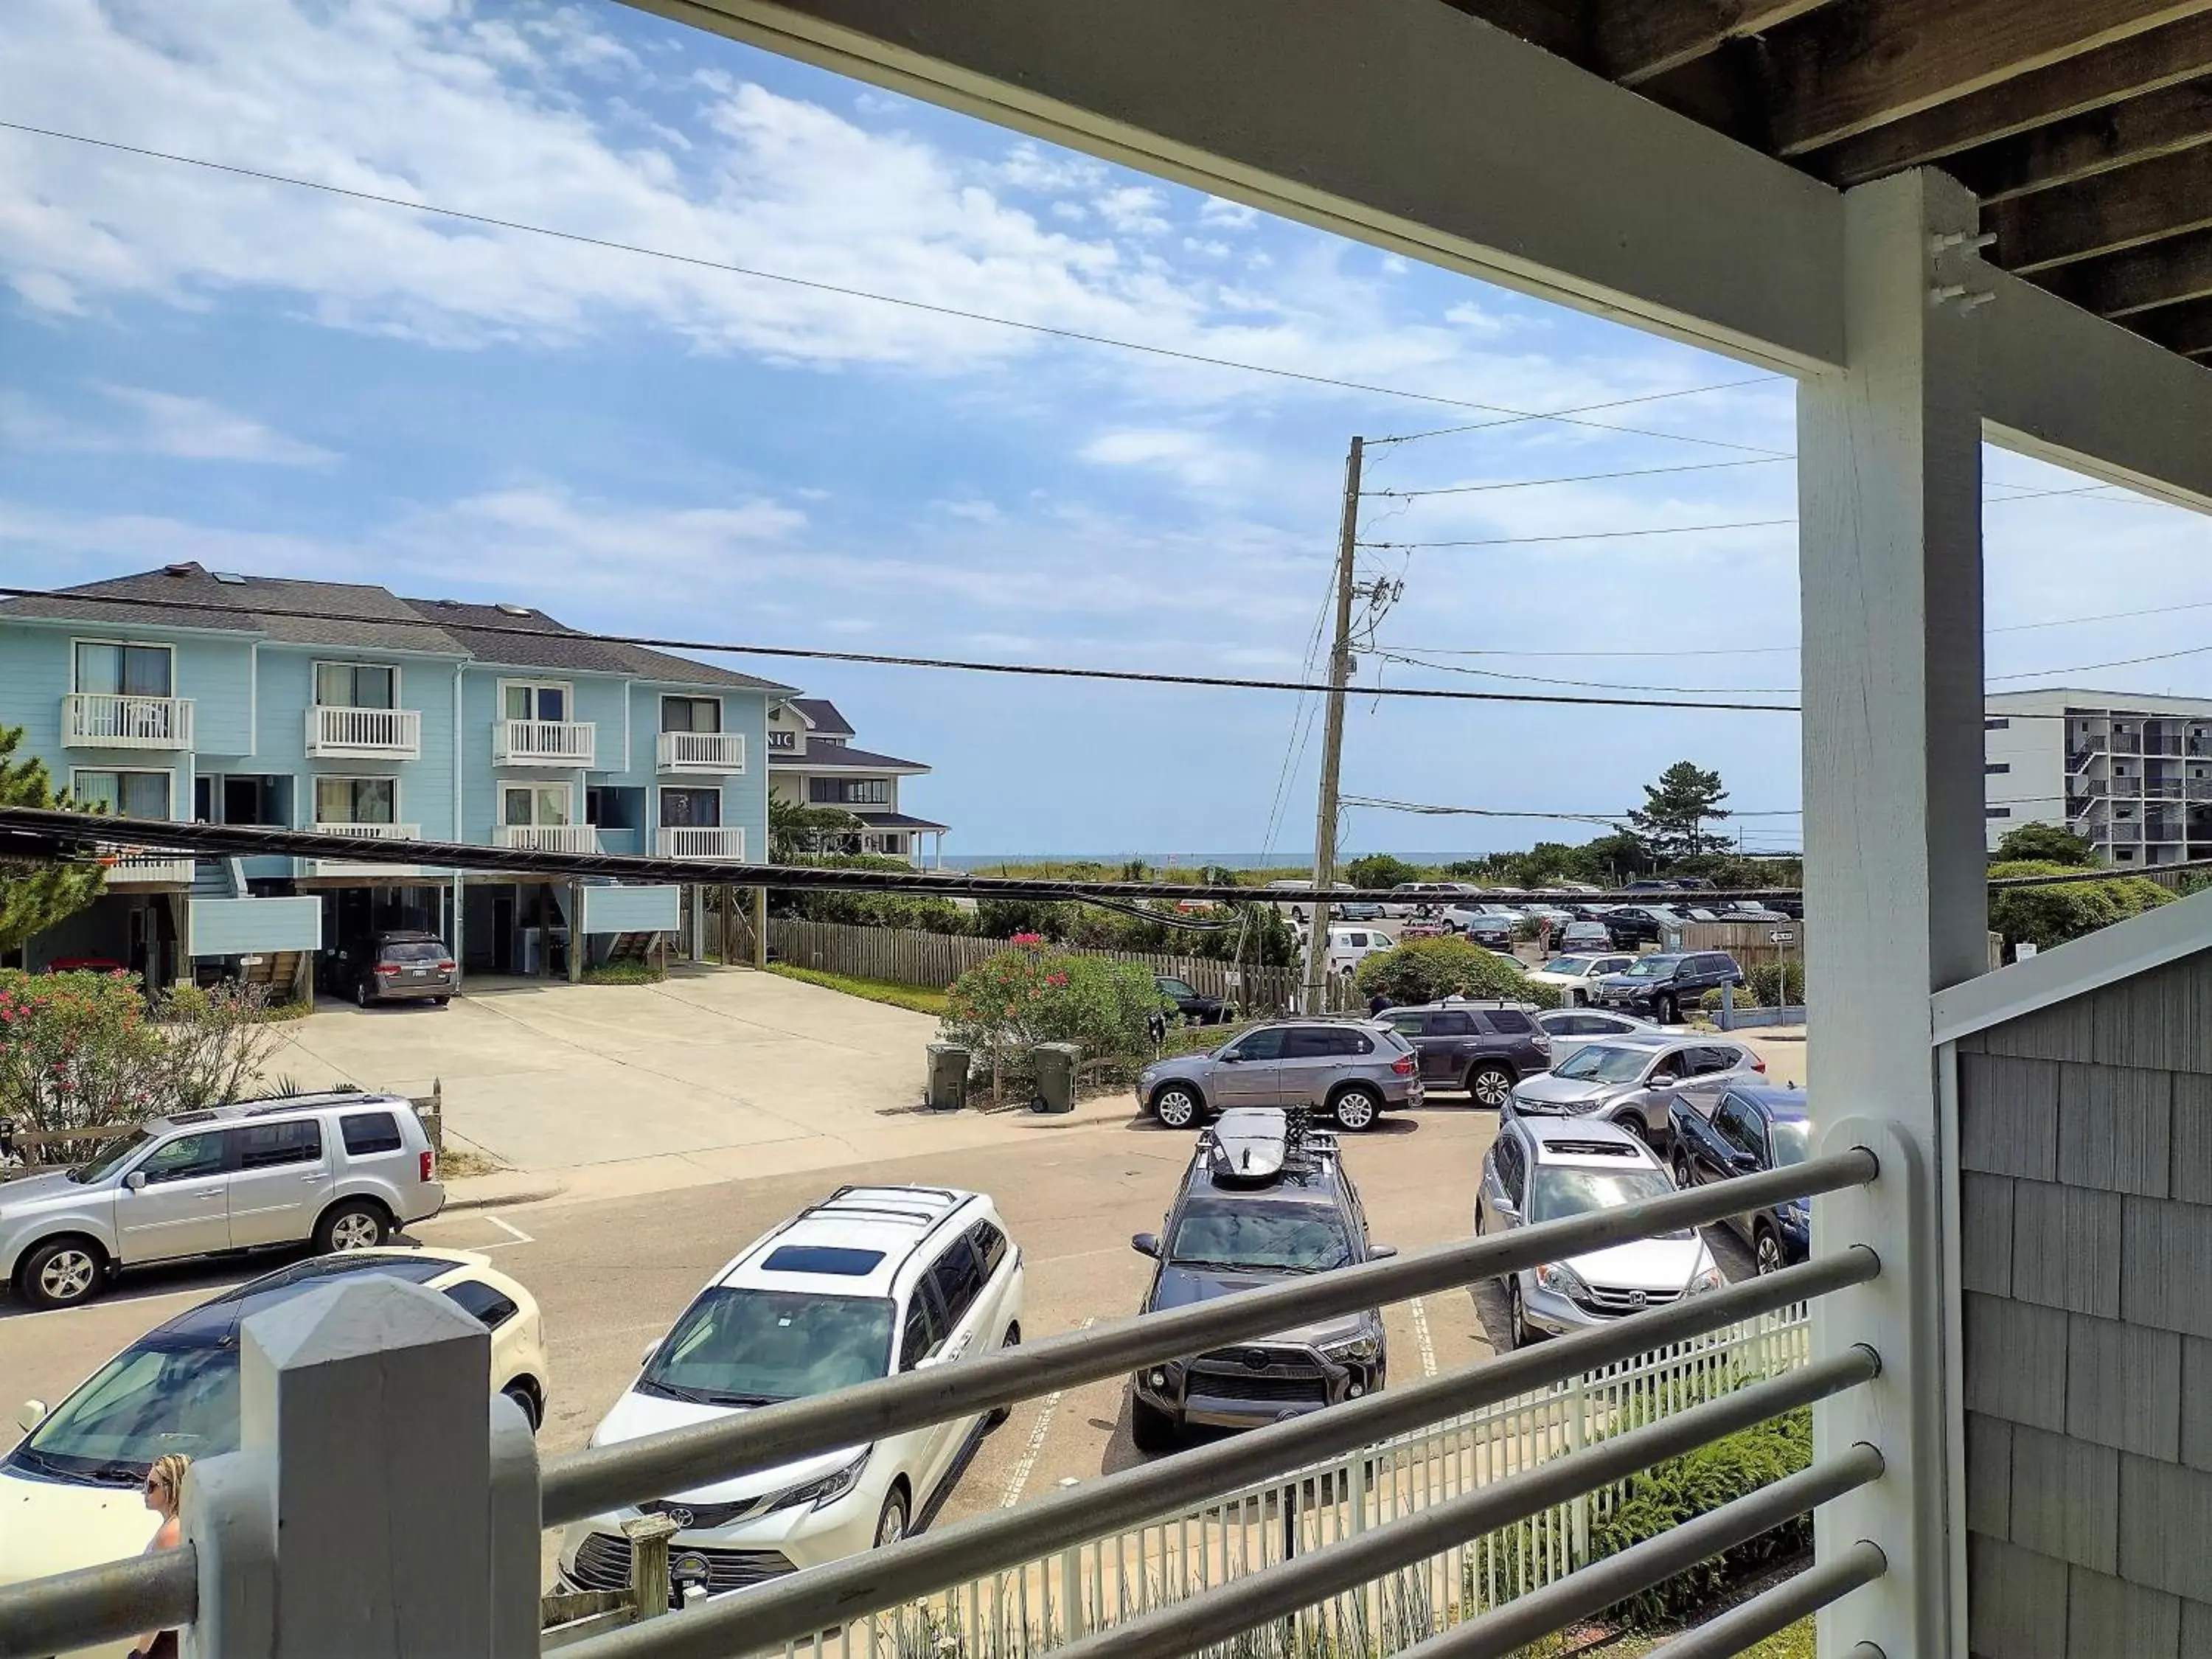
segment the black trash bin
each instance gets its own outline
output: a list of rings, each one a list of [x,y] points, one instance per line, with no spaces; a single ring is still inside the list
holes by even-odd
[[[1036,1095],[1031,1103],[1031,1110],[1041,1113],[1070,1114],[1074,1109],[1078,1065],[1083,1054],[1079,1043],[1056,1042],[1036,1045],[1030,1052],[1036,1079]]]
[[[964,1108],[970,1060],[969,1051],[960,1045],[933,1042],[928,1045],[927,1106],[933,1111],[957,1111]]]

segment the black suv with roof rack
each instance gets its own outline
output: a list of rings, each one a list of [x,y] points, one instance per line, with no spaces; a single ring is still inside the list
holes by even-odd
[[[1140,1312],[1170,1309],[1396,1254],[1370,1241],[1364,1209],[1340,1158],[1335,1136],[1313,1131],[1304,1110],[1234,1108],[1204,1132],[1160,1233],[1135,1234],[1132,1248],[1159,1263]],[[1132,1379],[1132,1437],[1142,1452],[1173,1450],[1189,1425],[1249,1429],[1365,1395],[1383,1387],[1387,1367],[1386,1334],[1379,1310],[1371,1309],[1182,1360],[1148,1365]]]
[[[1513,1084],[1523,1077],[1551,1068],[1552,1044],[1524,1006],[1449,999],[1438,1003],[1390,1008],[1378,1017],[1414,1048],[1424,1084],[1465,1090],[1479,1105],[1498,1109],[1510,1098]]]

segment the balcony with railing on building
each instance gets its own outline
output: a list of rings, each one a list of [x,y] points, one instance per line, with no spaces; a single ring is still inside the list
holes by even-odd
[[[714,787],[678,787],[664,786],[659,790],[659,819],[653,850],[662,858],[742,861],[745,855],[745,839],[743,826],[723,824],[721,791]]]
[[[499,792],[500,818],[494,830],[494,844],[519,851],[592,854],[601,850],[595,827],[578,819],[574,793],[568,784],[504,783]]]
[[[494,759],[497,764],[591,769],[596,760],[596,724],[574,720],[572,694],[567,684],[509,683],[501,687],[501,717],[495,721],[493,731]]]
[[[306,753],[310,758],[413,761],[421,756],[422,718],[419,711],[398,708],[398,671],[388,666],[342,663],[317,663],[314,681],[315,702],[306,712]]]
[[[689,773],[735,775],[745,770],[744,733],[722,731],[722,704],[720,698],[666,695],[660,698],[660,725],[656,744],[657,769],[663,774]]]
[[[88,748],[188,750],[193,746],[193,702],[174,696],[174,652],[172,647],[81,641],[75,642],[72,658],[73,690],[62,699],[62,730],[64,746]]]

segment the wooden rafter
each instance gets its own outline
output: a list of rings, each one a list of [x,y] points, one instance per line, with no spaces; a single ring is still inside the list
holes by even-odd
[[[2201,232],[2157,242],[2135,251],[2055,270],[2045,279],[2047,286],[2063,298],[2105,317],[2120,319],[2181,301],[2212,296],[2212,232]]]
[[[1621,84],[1633,86],[1679,68],[1717,50],[1725,41],[1765,33],[1814,10],[1827,0],[1597,0],[1590,23],[1589,66]]]
[[[1997,204],[1984,210],[1984,228],[1996,234],[1995,260],[2016,273],[2028,274],[2212,228],[2212,149],[2200,148],[2179,152],[2111,173]]]
[[[2177,352],[2188,356],[2212,350],[2212,301],[2197,300],[2144,313],[2130,319],[2130,325],[2140,332]]]
[[[1954,156],[1942,166],[1988,204],[2059,186],[2212,141],[2212,79],[2200,78]]]

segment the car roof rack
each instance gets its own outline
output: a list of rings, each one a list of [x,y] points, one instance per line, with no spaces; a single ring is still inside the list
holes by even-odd
[[[1302,1182],[1340,1153],[1336,1136],[1312,1128],[1310,1107],[1290,1108],[1232,1108],[1223,1111],[1202,1133],[1199,1154],[1216,1185],[1266,1185],[1285,1176]]]
[[[1543,1137],[1540,1142],[1547,1151],[1556,1153],[1577,1156],[1601,1156],[1633,1158],[1638,1155],[1640,1148],[1626,1141]]]

